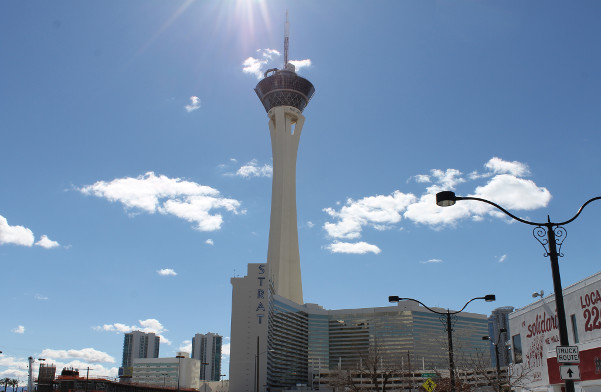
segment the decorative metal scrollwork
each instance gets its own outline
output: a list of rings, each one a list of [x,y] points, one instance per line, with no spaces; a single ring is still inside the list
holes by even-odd
[[[563,242],[567,237],[567,231],[564,227],[560,226],[554,226],[553,229],[554,230],[557,247],[557,251],[558,257],[563,257],[563,253],[561,253],[561,247]]]
[[[548,248],[549,243],[548,236],[548,227],[542,226],[538,226],[533,229],[533,235],[536,240],[542,245],[545,251],[544,257],[548,257],[550,251]],[[563,257],[563,253],[561,253],[561,248],[562,244],[567,237],[567,230],[562,226],[553,226],[552,229],[554,234],[557,252],[557,257]]]
[[[447,317],[446,313],[445,315],[441,315],[440,314],[439,319],[445,328],[445,332],[446,330],[448,333]],[[457,316],[455,315],[451,315],[450,318],[451,326],[451,330],[453,330],[454,324],[455,324],[457,320]]]

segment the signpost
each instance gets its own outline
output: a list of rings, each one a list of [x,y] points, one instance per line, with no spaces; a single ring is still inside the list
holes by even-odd
[[[431,392],[435,389],[437,385],[432,379],[428,378],[422,385],[422,386],[427,392]]]
[[[561,366],[560,367],[560,375],[562,380],[580,380],[580,373],[578,365],[563,365]]]
[[[577,346],[556,346],[557,361],[560,363],[580,363],[579,352]]]

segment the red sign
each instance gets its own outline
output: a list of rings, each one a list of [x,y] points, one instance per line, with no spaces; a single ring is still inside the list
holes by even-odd
[[[580,351],[580,362],[579,366],[580,370],[580,381],[595,380],[601,379],[601,347]],[[549,377],[549,384],[559,384],[563,382],[560,376],[559,365],[556,358],[547,358],[547,365]]]

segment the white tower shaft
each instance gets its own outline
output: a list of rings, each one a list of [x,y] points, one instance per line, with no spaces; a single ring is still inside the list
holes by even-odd
[[[271,109],[268,113],[272,146],[273,164],[272,201],[271,209],[269,242],[267,259],[272,280],[276,294],[289,299],[298,304],[303,304],[303,300],[298,237],[296,199],[296,164],[299,141],[305,118],[299,110],[290,106],[278,106]]]

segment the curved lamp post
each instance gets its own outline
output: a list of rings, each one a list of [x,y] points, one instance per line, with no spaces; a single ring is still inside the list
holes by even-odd
[[[596,200],[601,200],[601,196],[592,198],[585,202],[571,219],[557,223],[551,222],[548,215],[548,222],[533,222],[522,219],[512,214],[494,202],[482,198],[474,197],[464,197],[456,196],[454,192],[450,191],[444,191],[436,194],[436,205],[443,207],[453,206],[457,201],[466,200],[470,200],[482,202],[491,205],[515,220],[535,227],[533,230],[533,235],[541,244],[545,250],[544,257],[549,256],[551,263],[552,274],[559,325],[560,345],[565,346],[569,345],[567,326],[560,274],[558,261],[558,257],[562,257],[561,246],[567,235],[567,231],[563,226],[575,220],[586,206],[590,203]],[[565,380],[566,392],[574,392],[574,380]]]
[[[497,378],[497,388],[499,392],[501,392],[500,375],[499,349],[498,346],[500,342],[502,333],[506,333],[507,331],[505,328],[501,328],[498,330],[498,334],[496,343],[492,341],[490,336],[483,336],[482,339],[485,340],[490,340],[494,347],[495,351],[496,366]]]
[[[449,352],[449,367],[451,388],[451,392],[456,392],[455,372],[455,368],[453,350],[452,333],[453,329],[452,327],[453,321],[455,321],[457,317],[455,315],[463,311],[467,306],[471,302],[478,299],[482,299],[489,303],[496,300],[495,295],[490,294],[483,297],[475,297],[470,300],[458,311],[451,311],[448,308],[446,312],[441,312],[434,310],[422,303],[422,302],[412,298],[406,298],[395,296],[389,296],[389,302],[397,302],[404,300],[409,300],[417,303],[421,305],[431,312],[441,315],[441,320],[445,326],[447,333]]]

